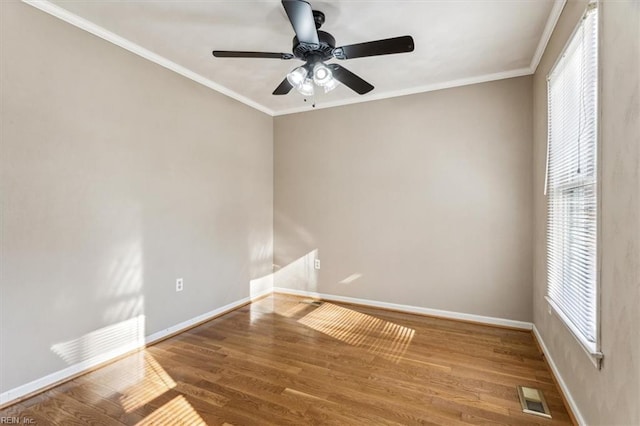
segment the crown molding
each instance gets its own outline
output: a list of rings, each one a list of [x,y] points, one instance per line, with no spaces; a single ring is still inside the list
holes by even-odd
[[[542,57],[553,32],[566,3],[566,0],[555,0],[544,29],[533,57],[530,65],[531,73],[534,74]]]
[[[25,3],[77,27],[127,50],[159,65],[207,87],[232,98],[246,105],[272,116],[274,115],[274,111],[248,98],[178,64],[139,45],[73,13],[72,13],[61,7],[45,0],[21,0]]]
[[[196,82],[271,116],[279,116],[322,109],[403,96],[492,81],[534,74],[567,0],[555,0],[541,37],[529,67],[472,77],[452,80],[399,90],[368,95],[318,104],[314,107],[304,106],[277,111],[269,108],[215,82],[141,46],[69,11],[46,0],[21,0],[25,3],[114,44]]]
[[[274,112],[274,116],[278,116],[327,108],[384,99],[410,95],[439,90],[505,79],[523,76],[532,74],[531,68],[527,67],[518,69],[472,77],[453,80],[405,89],[368,95],[364,95],[357,98],[346,99],[323,103],[318,103],[315,107],[307,106],[298,107]]]

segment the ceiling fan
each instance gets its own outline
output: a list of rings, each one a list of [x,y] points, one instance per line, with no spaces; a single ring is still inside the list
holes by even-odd
[[[282,0],[282,4],[295,32],[292,53],[283,53],[213,50],[213,56],[220,58],[265,58],[287,60],[296,58],[305,62],[305,64],[292,70],[274,91],[272,95],[286,95],[295,87],[302,95],[310,96],[314,94],[314,85],[323,88],[326,93],[333,90],[339,82],[361,95],[365,94],[373,90],[374,86],[338,64],[325,64],[325,61],[335,58],[341,60],[390,54],[410,52],[414,50],[414,42],[412,36],[404,36],[343,46],[335,48],[335,40],[332,35],[319,29],[325,21],[325,16],[322,12],[312,9],[310,4],[303,0]]]

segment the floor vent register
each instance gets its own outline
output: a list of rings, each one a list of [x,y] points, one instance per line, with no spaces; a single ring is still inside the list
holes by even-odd
[[[551,418],[550,410],[549,409],[541,390],[533,388],[521,386],[517,386],[518,393],[523,412],[529,414],[541,416],[547,418]]]

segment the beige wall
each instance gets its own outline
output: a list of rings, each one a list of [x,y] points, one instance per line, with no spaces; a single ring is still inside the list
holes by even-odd
[[[26,5],[2,1],[1,50],[0,244],[1,278],[0,393],[112,348],[141,331],[148,335],[250,295],[250,280],[272,272],[272,118]],[[175,278],[184,277],[185,291],[175,293]],[[145,314],[145,323],[123,321]],[[116,324],[116,332],[108,335],[104,327]],[[145,330],[129,330],[140,325]]]
[[[640,3],[628,1],[604,1],[600,8],[601,30],[601,191],[601,226],[599,243],[602,252],[601,269],[601,337],[604,362],[602,370],[598,371],[559,319],[548,313],[544,296],[546,292],[545,238],[546,208],[543,192],[546,148],[546,77],[583,13],[586,2],[570,1],[565,8],[534,77],[534,241],[534,321],[585,423],[596,425],[640,425],[640,126]]]
[[[531,197],[532,77],[524,77],[279,117],[274,119],[274,262],[281,267],[274,279],[275,286],[421,307],[525,321],[532,320],[532,235]],[[323,268],[316,272],[309,261],[316,249]]]
[[[534,320],[583,418],[590,424],[640,424],[640,332],[640,270],[639,9],[639,2],[606,2],[602,7],[602,339],[605,362],[601,372],[595,369],[558,319],[548,314],[545,303],[545,202],[542,192],[546,135],[546,75],[583,12],[583,1],[569,1],[534,78],[525,77],[282,117],[273,119],[23,4],[1,1],[0,278],[0,392],[56,371],[124,341],[101,332],[144,314],[143,333],[148,335],[252,294],[251,281],[269,274],[275,247],[276,285],[353,297],[525,321]],[[175,278],[185,278],[185,291],[175,294]],[[322,270],[313,270],[312,258],[322,259]]]

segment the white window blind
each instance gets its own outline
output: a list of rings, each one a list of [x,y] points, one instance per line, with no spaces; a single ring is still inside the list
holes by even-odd
[[[548,78],[548,124],[547,193],[547,232],[548,300],[573,333],[591,354],[598,355],[597,232],[597,129],[598,56],[597,7],[591,5],[555,67]]]

